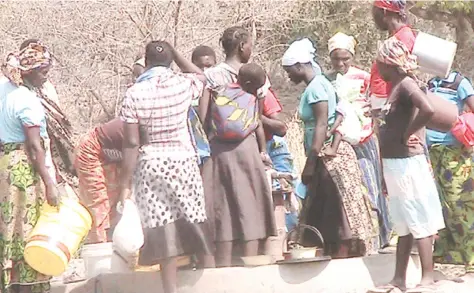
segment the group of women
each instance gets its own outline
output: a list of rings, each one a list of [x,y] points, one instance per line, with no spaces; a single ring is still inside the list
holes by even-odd
[[[8,55],[2,67],[3,76],[0,81],[1,164],[0,169],[0,251],[2,292],[49,292],[49,277],[34,271],[23,259],[23,248],[28,234],[37,221],[39,208],[45,203],[58,206],[60,186],[70,186],[93,214],[94,226],[88,238],[89,243],[108,242],[115,217],[115,206],[120,200],[133,197],[141,216],[145,242],[140,252],[139,265],[161,264],[165,293],[177,292],[177,256],[196,255],[202,267],[230,267],[233,255],[252,256],[265,252],[267,238],[276,234],[271,191],[265,172],[265,166],[271,159],[266,148],[284,139],[286,127],[279,114],[282,109],[262,68],[250,62],[253,44],[250,33],[242,27],[232,27],[225,30],[221,38],[226,60],[216,65],[216,53],[206,45],[195,48],[191,61],[185,58],[166,41],[151,41],[145,48],[145,56],[134,65],[135,82],[127,91],[119,117],[92,130],[74,144],[70,124],[61,109],[54,88],[46,78],[54,62],[46,47],[37,40],[29,40],[22,44],[19,52]],[[305,83],[306,87],[299,100],[298,114],[304,125],[304,143],[307,159],[301,178],[304,202],[299,221],[317,228],[325,240],[325,252],[335,259],[372,254],[389,244],[392,226],[399,237],[395,277],[391,283],[377,289],[387,293],[396,288],[405,289],[407,261],[415,239],[418,245],[423,271],[419,290],[430,289],[434,282],[432,245],[435,235],[440,231],[434,255],[437,261],[461,263],[466,265],[468,273],[473,271],[474,260],[473,247],[472,151],[460,144],[448,133],[428,131],[428,147],[425,142],[425,128],[435,111],[430,99],[433,94],[451,93],[451,101],[457,103],[460,115],[466,105],[474,109],[474,91],[467,78],[457,76],[433,80],[428,92],[422,90],[414,73],[417,64],[410,52],[416,35],[405,23],[405,1],[374,1],[373,14],[375,25],[393,35],[380,46],[371,74],[353,66],[356,44],[354,37],[339,32],[327,42],[332,69],[324,74],[316,59],[316,51],[310,39],[301,39],[292,43],[282,57],[282,65],[293,83]],[[345,120],[336,85],[341,77],[360,83],[360,96],[349,105],[370,120],[364,120],[358,141],[341,140],[333,155],[327,155],[333,138],[332,128],[341,113]],[[303,234],[303,244],[318,245],[320,241],[310,234]],[[180,68],[180,74],[170,69],[173,62]],[[232,128],[232,135],[222,130]]]

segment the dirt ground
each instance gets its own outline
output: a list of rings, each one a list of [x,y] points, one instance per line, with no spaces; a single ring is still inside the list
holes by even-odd
[[[449,279],[459,277],[464,275],[465,273],[465,271],[464,266],[456,265],[451,265],[435,264],[435,270],[436,270],[442,273]]]

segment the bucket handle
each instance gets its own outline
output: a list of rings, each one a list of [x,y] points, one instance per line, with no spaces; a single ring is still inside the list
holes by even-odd
[[[325,249],[325,245],[324,240],[322,235],[318,229],[312,226],[304,224],[300,224],[288,232],[283,240],[282,245],[282,251],[284,251],[284,247],[287,242],[288,239],[291,234],[297,231],[300,232],[301,229],[304,230],[306,229],[312,231],[320,239],[322,246],[323,249]],[[301,244],[297,242],[295,242],[298,244]]]

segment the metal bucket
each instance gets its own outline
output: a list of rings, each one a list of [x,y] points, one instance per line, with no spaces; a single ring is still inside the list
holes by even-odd
[[[418,32],[417,35],[412,53],[416,56],[419,65],[422,72],[440,77],[445,78],[449,75],[453,63],[457,48],[457,44],[422,32]]]

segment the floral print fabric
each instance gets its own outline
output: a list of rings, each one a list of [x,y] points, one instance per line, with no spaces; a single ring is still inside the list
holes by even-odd
[[[454,264],[462,264],[466,265],[466,272],[474,272],[474,185],[473,156],[472,152],[465,148],[460,146],[435,145],[430,148],[431,163],[433,163],[434,173],[439,189],[441,202],[446,225],[446,229],[440,231],[438,240],[435,245],[434,257],[436,262]]]
[[[32,269],[25,261],[23,257],[23,253],[26,243],[26,238],[35,225],[39,217],[39,211],[44,201],[43,196],[43,187],[42,182],[29,161],[26,153],[23,149],[23,144],[5,144],[0,147],[0,257],[1,279],[1,292],[10,292],[10,286],[15,284],[24,285],[29,285],[32,293],[38,293],[49,292],[50,288],[49,281],[50,276],[45,276]]]

